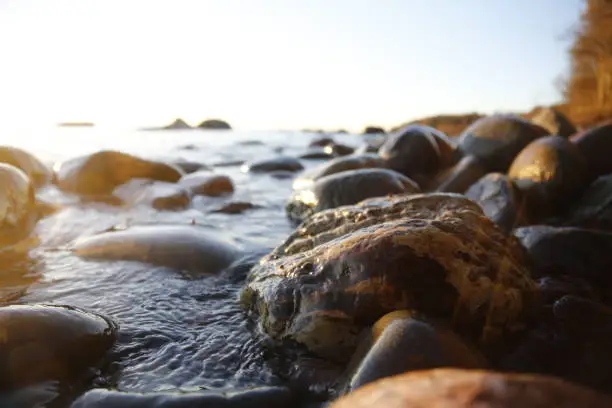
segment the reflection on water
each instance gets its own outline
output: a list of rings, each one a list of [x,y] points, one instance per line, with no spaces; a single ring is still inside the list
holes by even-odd
[[[160,132],[118,131],[100,128],[60,128],[17,133],[5,138],[5,142],[28,150],[50,163],[103,149],[120,150],[150,158],[193,161],[210,165],[224,161],[226,166],[214,168],[215,173],[230,175],[235,185],[234,195],[224,197],[196,197],[191,208],[176,212],[161,212],[145,208],[123,209],[103,204],[83,204],[52,187],[40,191],[38,195],[46,201],[60,205],[61,210],[38,223],[36,233],[40,245],[32,249],[1,254],[2,275],[0,301],[26,303],[43,302],[76,305],[108,316],[120,323],[120,338],[112,353],[113,362],[103,383],[125,391],[243,387],[279,383],[264,361],[262,348],[249,329],[249,323],[237,304],[238,284],[230,277],[221,276],[192,280],[171,269],[130,262],[99,262],[80,260],[65,249],[74,239],[103,231],[118,225],[124,226],[148,223],[197,224],[243,248],[274,247],[293,230],[284,213],[284,205],[291,191],[292,178],[275,178],[267,174],[250,174],[242,172],[239,167],[242,162],[276,156],[280,146],[284,155],[296,156],[304,152],[313,136],[299,133],[231,132],[200,131]],[[214,211],[232,200],[250,203],[258,207],[243,214],[225,214]],[[357,147],[363,139],[353,135],[342,135],[337,140]],[[303,161],[307,169],[320,163]]]

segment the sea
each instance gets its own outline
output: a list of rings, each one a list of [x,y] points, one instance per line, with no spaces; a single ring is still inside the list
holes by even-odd
[[[74,205],[74,200],[51,185],[38,192],[39,198],[59,205],[61,210],[38,222],[35,233],[39,242],[28,254],[28,262],[5,266],[1,278],[0,301],[3,305],[44,303],[73,305],[100,313],[114,319],[120,326],[119,339],[110,356],[111,363],[97,385],[124,391],[143,392],[170,390],[232,389],[283,383],[268,364],[262,344],[253,334],[248,320],[236,301],[241,285],[213,276],[195,279],[170,268],[125,261],[95,261],[79,259],[67,249],[74,240],[118,226],[149,224],[197,224],[216,236],[233,242],[246,250],[275,248],[296,228],[286,217],[284,208],[292,189],[293,178],[300,174],[252,174],[244,171],[240,163],[280,156],[297,156],[307,151],[310,142],[322,134],[287,131],[216,131],[194,130],[150,131],[96,127],[59,127],[0,132],[1,144],[23,148],[55,168],[64,160],[106,149],[118,150],[146,158],[169,161],[182,159],[207,164],[214,173],[229,175],[235,184],[235,193],[222,197],[195,197],[189,209],[181,211],[159,211],[143,207],[125,209],[103,204]],[[259,206],[242,214],[219,214],[210,211],[230,201],[245,201]],[[365,144],[365,135],[337,134],[332,137],[337,141],[355,147]],[[301,160],[306,169],[321,165],[322,160]]]

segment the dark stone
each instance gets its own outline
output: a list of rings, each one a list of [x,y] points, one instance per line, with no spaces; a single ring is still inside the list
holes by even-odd
[[[559,214],[567,209],[568,203],[580,195],[588,183],[585,160],[580,152],[571,142],[559,136],[550,136],[536,140],[523,149],[515,159],[510,168],[508,174],[521,193],[525,206],[526,213],[531,223],[537,222],[544,218]]]
[[[442,367],[454,367],[472,369],[485,368],[487,363],[484,357],[479,353],[475,347],[469,345],[442,322],[437,322],[409,311],[396,311],[385,315],[375,323],[372,329],[365,332],[364,337],[349,365],[347,383],[344,388],[344,392],[348,392],[379,379],[410,371],[423,370]]]
[[[385,162],[386,166],[407,176],[412,178],[432,175],[451,164],[450,157],[445,156],[444,158],[450,161],[444,163],[438,144],[437,139],[434,133],[440,133],[436,129],[424,126],[416,125],[409,125],[390,135],[379,150],[379,154]]]
[[[612,173],[612,160],[609,159],[612,157],[612,121],[609,121],[582,132],[571,137],[571,141],[576,145],[586,159],[589,173],[590,179],[593,180],[600,176]]]
[[[317,355],[336,361],[346,362],[355,349],[358,333],[387,313],[400,309],[413,309],[433,318],[453,319],[453,328],[487,346],[499,342],[503,334],[520,328],[516,323],[532,312],[538,288],[527,270],[524,250],[514,236],[505,236],[483,213],[479,206],[463,196],[447,194],[401,195],[366,200],[354,206],[346,206],[314,214],[279,246],[254,267],[241,294],[241,303],[259,322],[258,328],[274,343],[297,342]]]
[[[166,130],[179,130],[192,129],[191,126],[186,123],[183,119],[178,118],[168,125],[162,127],[161,129]]]
[[[368,153],[376,154],[378,153],[380,146],[373,144],[369,143],[365,143],[356,149],[354,153],[357,155],[370,154]]]
[[[319,178],[306,189],[294,192],[286,207],[289,217],[294,220],[300,222],[313,213],[346,205],[355,204],[367,198],[378,197],[394,194],[411,194],[420,192],[418,185],[408,178],[392,170],[384,169],[361,169],[342,172]]]
[[[299,156],[300,159],[329,160],[338,156],[330,150],[332,149],[320,148],[311,148],[306,152]]]
[[[227,175],[215,174],[204,171],[200,171],[183,176],[179,181],[179,184],[188,190],[193,195],[213,196],[214,197],[229,194],[234,191],[234,186],[231,179]]]
[[[283,156],[279,156],[273,158],[250,162],[245,164],[242,169],[246,172],[252,172],[254,173],[261,172],[286,171],[295,172],[303,170],[304,167],[298,159],[291,157]]]
[[[463,193],[473,184],[487,174],[486,168],[482,164],[479,159],[473,156],[468,156],[463,158],[454,166],[442,171],[432,179],[426,189],[432,191],[452,193]]]
[[[2,188],[0,191],[0,247],[13,244],[31,235],[38,219],[39,213],[35,195],[34,187],[27,175],[21,170],[9,164],[0,163],[0,184]]]
[[[363,132],[363,134],[371,134],[386,133],[384,129],[380,127],[376,126],[366,126]]]
[[[352,147],[344,144],[338,143],[334,143],[334,144],[327,146],[325,149],[329,151],[333,154],[337,156],[345,156],[353,154],[356,150]]]
[[[261,208],[261,206],[248,202],[235,201],[235,202],[226,203],[221,207],[217,209],[211,211],[212,213],[235,214],[240,214],[248,210],[254,209]]]
[[[226,122],[222,120],[216,119],[207,119],[209,120],[205,120],[198,125],[197,128],[204,129],[225,130],[231,130],[231,126]]]
[[[524,223],[521,205],[521,198],[518,190],[511,180],[505,174],[495,173],[490,173],[479,180],[468,189],[465,193],[466,197],[478,203],[482,208],[486,216],[498,225],[501,229],[507,233]]]
[[[564,222],[568,225],[577,226],[586,228],[597,229],[612,231],[612,175],[607,175],[599,178],[592,183],[586,190],[580,199],[575,202],[567,218]]]
[[[260,387],[242,390],[183,392],[158,392],[143,394],[123,392],[99,389],[90,390],[74,402],[70,408],[206,408],[282,408],[298,406],[292,391],[285,387]]]
[[[435,369],[408,373],[381,380],[363,387],[333,403],[329,408],[470,408],[542,408],[546,407],[565,408],[583,407],[588,408],[600,408],[612,406],[612,399],[605,395],[554,377],[534,375],[520,375],[477,370],[445,369]]]
[[[383,160],[377,155],[373,154],[366,154],[362,155],[353,155],[334,159],[317,167],[307,171],[302,174],[294,181],[293,188],[299,190],[310,186],[315,181],[323,177],[349,170],[365,169],[370,168],[383,168],[384,166]]]
[[[192,225],[144,225],[102,233],[77,240],[71,250],[78,256],[91,259],[138,261],[171,268],[184,271],[194,275],[202,275],[215,274],[221,271],[242,255],[242,251],[230,242],[224,242],[217,236],[213,236],[203,228]]]
[[[57,184],[63,191],[84,195],[99,196],[110,195],[116,187],[129,181],[137,178],[171,182],[176,182],[181,178],[182,172],[178,168],[166,163],[152,161],[116,151],[101,151],[93,154],[79,157],[63,162],[57,174]]]
[[[193,173],[197,171],[206,170],[211,170],[211,168],[204,164],[197,162],[190,161],[184,160],[179,160],[172,163],[177,167],[181,169],[185,174],[189,174]]]
[[[180,185],[173,183],[161,182],[144,179],[133,179],[122,185],[117,187],[113,192],[113,196],[117,197],[123,203],[132,206],[145,205],[160,210],[174,210],[186,208],[191,202],[191,197],[190,192]]]
[[[585,229],[568,227],[562,228],[546,226],[532,226],[516,229],[515,234],[527,250],[534,266],[533,272],[534,276],[560,276],[565,275],[585,279],[595,285],[612,285],[612,233],[603,232]]]
[[[325,136],[326,137],[319,137],[314,139],[309,143],[309,147],[324,147],[335,144],[335,140],[333,138]]]
[[[0,163],[5,163],[16,167],[24,172],[30,179],[36,187],[41,187],[51,182],[54,177],[53,171],[37,158],[24,150],[15,147],[5,146],[0,146]]]
[[[515,115],[495,115],[479,119],[471,125],[461,134],[458,149],[466,156],[472,155],[478,157],[489,172],[500,172],[505,173],[516,156],[523,148],[536,139],[547,134],[543,129]]]
[[[0,307],[0,322],[2,346],[0,350],[0,387],[4,389],[12,389],[48,380],[67,381],[78,380],[101,361],[115,341],[118,327],[108,318],[70,306],[46,305],[15,305]]]
[[[551,107],[541,107],[532,113],[530,120],[533,123],[545,129],[550,135],[557,135],[566,138],[568,138],[576,133],[576,128],[566,116],[557,110]]]
[[[593,300],[599,300],[600,295],[593,285],[589,284],[585,279],[574,276],[561,275],[557,276],[545,276],[535,280],[536,281],[540,290],[541,297],[544,305],[552,305],[558,300],[567,295],[571,295]]]

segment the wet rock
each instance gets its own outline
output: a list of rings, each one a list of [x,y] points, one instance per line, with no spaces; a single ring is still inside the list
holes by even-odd
[[[0,322],[2,346],[0,350],[0,386],[4,389],[12,389],[47,380],[67,381],[79,379],[88,369],[97,365],[115,341],[117,333],[117,325],[107,318],[74,307],[50,305],[15,305],[0,307]]]
[[[30,179],[36,187],[41,187],[51,182],[53,178],[53,171],[37,158],[24,150],[15,147],[5,146],[0,146],[0,163],[5,163],[13,166],[23,171]]]
[[[505,173],[516,156],[523,148],[536,139],[547,134],[543,129],[515,115],[495,115],[479,119],[471,125],[461,134],[458,148],[465,156],[472,155],[478,157],[489,172],[500,172]]]
[[[408,194],[419,193],[420,189],[416,183],[399,173],[386,169],[361,169],[342,172],[319,178],[308,188],[295,192],[290,199],[286,207],[286,211],[291,219],[300,222],[313,213],[346,205],[355,204],[367,198],[378,197],[394,194]]]
[[[571,141],[576,145],[586,159],[588,168],[589,175],[592,180],[600,176],[612,173],[612,160],[610,160],[612,153],[612,121],[609,121],[582,132],[571,137]]]
[[[199,171],[184,176],[179,180],[179,184],[189,191],[193,195],[213,196],[214,197],[229,194],[234,191],[234,186],[232,181],[228,176],[219,174],[214,174],[204,171]]]
[[[222,408],[283,408],[297,406],[297,402],[291,391],[285,387],[260,387],[244,390],[185,392],[160,392],[144,394],[132,393],[98,389],[90,390],[74,402],[70,408],[193,408],[199,407]]]
[[[530,314],[537,288],[525,265],[523,249],[514,236],[506,237],[483,213],[479,206],[463,196],[446,194],[430,194],[369,199],[354,206],[345,206],[315,214],[308,219],[282,244],[260,262],[252,271],[241,295],[241,303],[258,320],[260,329],[273,341],[293,341],[305,346],[313,353],[337,361],[346,361],[355,349],[358,333],[384,315],[397,309],[413,309],[433,318],[453,318],[453,328],[458,332],[477,339],[485,346],[496,344],[504,332],[517,329],[523,315]]]
[[[520,191],[524,202],[527,215],[531,222],[536,222],[544,218],[557,214],[566,210],[569,202],[578,197],[588,183],[585,160],[581,153],[571,142],[559,136],[550,136],[536,140],[523,149],[514,160],[509,170],[508,175]]]
[[[539,107],[530,113],[530,121],[535,124],[545,129],[550,135],[557,135],[566,138],[568,138],[576,133],[576,128],[566,116],[557,110],[551,107]]]
[[[203,228],[192,225],[144,225],[102,233],[77,240],[73,245],[72,249],[75,254],[84,258],[106,260],[119,260],[138,261],[180,270],[196,275],[202,275],[215,274],[221,271],[242,255],[242,251],[230,242],[223,241],[218,235],[214,236]]]
[[[193,173],[197,171],[206,170],[211,170],[211,168],[204,164],[197,162],[190,161],[186,160],[179,160],[172,163],[182,170],[185,174],[189,174]]]
[[[307,187],[320,178],[345,171],[352,170],[372,168],[384,168],[384,161],[378,155],[370,154],[365,154],[363,155],[353,155],[334,159],[315,168],[305,172],[294,181],[293,188],[297,190],[300,190]]]
[[[478,203],[482,208],[486,216],[498,225],[501,229],[507,233],[524,223],[521,205],[521,200],[519,191],[513,183],[506,175],[499,173],[491,173],[483,177],[469,188],[465,193],[466,197]]]
[[[278,156],[278,157],[247,163],[243,166],[242,170],[245,172],[251,172],[255,173],[262,172],[285,171],[297,172],[303,170],[303,166],[298,159],[292,157],[282,156]]]
[[[609,175],[600,177],[589,186],[581,197],[573,205],[565,221],[566,225],[577,226],[586,228],[597,229],[612,231],[612,175]]]
[[[440,172],[428,185],[427,190],[434,191],[452,193],[463,193],[473,184],[487,174],[486,168],[482,164],[479,159],[473,156],[468,156],[463,158],[454,166]]]
[[[540,292],[543,304],[547,305],[551,305],[565,296],[570,295],[593,300],[599,300],[600,295],[596,289],[584,279],[579,277],[564,275],[560,275],[556,276],[546,276],[536,279]]]
[[[261,208],[261,206],[248,202],[236,201],[227,203],[221,207],[211,211],[212,213],[235,214],[240,214],[248,210],[254,209]]]
[[[0,192],[0,247],[13,244],[29,236],[33,231],[38,219],[39,213],[34,191],[34,187],[27,175],[21,170],[9,164],[0,163],[0,184],[2,188]]]
[[[144,159],[116,151],[101,151],[96,153],[79,157],[63,162],[57,173],[57,184],[63,191],[84,195],[98,196],[109,195],[118,186],[136,178],[170,182],[177,182],[182,176],[180,169],[169,164]]]
[[[363,143],[360,147],[356,149],[354,153],[357,155],[370,154],[368,153],[377,154],[378,152],[380,147],[374,144],[367,143]]]
[[[203,129],[224,130],[231,130],[231,126],[226,122],[222,120],[218,119],[207,119],[209,120],[205,120],[198,125],[197,128]]]
[[[316,160],[314,159],[329,160],[334,158],[338,156],[329,149],[321,148],[310,148],[307,152],[299,156],[300,159],[305,159]]]
[[[396,311],[386,315],[377,321],[371,330],[367,330],[362,341],[349,366],[349,379],[343,391],[348,392],[379,379],[410,371],[444,367],[454,367],[475,369],[487,367],[487,363],[483,356],[473,347],[469,345],[441,322],[436,322],[409,311]]]
[[[557,378],[544,376],[507,374],[476,370],[444,369],[437,369],[409,373],[377,381],[350,394],[333,403],[329,408],[385,408],[389,407],[440,408],[509,408],[513,407],[532,408],[554,407],[563,408],[585,407],[592,408],[600,408],[612,406],[612,399],[607,396]]]
[[[319,137],[314,139],[309,143],[309,147],[324,147],[335,144],[335,139],[325,136],[323,137]]]
[[[113,195],[119,199],[125,204],[132,206],[145,205],[160,210],[173,210],[186,208],[191,202],[191,196],[188,190],[178,184],[172,183],[154,181],[143,179],[134,179],[118,187],[113,191]]]
[[[501,368],[505,370],[542,373],[556,376],[609,393],[612,385],[612,379],[609,374],[609,368],[612,363],[612,356],[609,352],[609,345],[612,340],[612,309],[594,301],[574,296],[565,296],[555,302],[550,311],[550,317],[541,321],[539,326],[526,333],[514,351],[508,354]]]
[[[584,279],[596,285],[612,285],[612,274],[610,270],[612,249],[612,233],[578,228],[541,226],[542,225],[516,229],[515,234],[527,250],[534,266],[533,274],[537,276],[559,276],[566,275]]]
[[[338,143],[334,143],[334,144],[327,146],[326,146],[325,150],[329,151],[337,156],[345,156],[353,154],[356,150],[352,147],[344,144]]]
[[[450,165],[450,158],[445,151],[444,158],[437,144],[443,144],[444,135],[440,135],[440,142],[438,142],[435,133],[440,133],[436,129],[425,126],[415,125],[409,125],[390,135],[380,149],[379,154],[385,162],[386,166],[407,176],[412,178],[417,177],[429,176]],[[444,163],[443,159],[448,160]]]
[[[376,126],[366,126],[363,132],[363,134],[371,134],[386,133],[384,129],[380,127]]]

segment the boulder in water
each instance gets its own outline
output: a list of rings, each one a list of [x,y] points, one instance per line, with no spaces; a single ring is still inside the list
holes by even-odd
[[[303,190],[295,191],[286,207],[289,217],[294,220],[300,222],[313,213],[346,205],[355,204],[367,198],[378,197],[394,194],[408,194],[421,193],[418,185],[407,177],[392,170],[386,169],[360,169],[346,171],[319,178],[311,185]]]
[[[386,133],[384,129],[380,127],[376,126],[366,126],[363,131],[363,134],[373,134]]]
[[[274,342],[292,341],[303,345],[315,354],[337,361],[346,362],[356,347],[358,333],[387,313],[400,309],[412,309],[432,318],[453,319],[453,329],[476,339],[486,347],[498,343],[504,333],[516,330],[522,318],[532,312],[537,302],[537,286],[530,276],[524,251],[515,237],[507,237],[485,216],[477,204],[462,196],[449,194],[419,194],[368,199],[354,206],[345,206],[317,213],[309,218],[284,242],[253,268],[241,296],[241,303],[257,319],[260,329]]]
[[[161,129],[166,130],[177,130],[192,129],[190,125],[186,123],[183,119],[179,118],[178,118],[168,125],[162,127]]]
[[[30,179],[33,183],[35,187],[41,187],[49,183],[53,180],[53,171],[33,155],[19,148],[8,146],[0,146],[0,163],[5,163],[16,167],[24,172]]]
[[[11,389],[28,385],[47,380],[67,381],[77,380],[89,369],[98,364],[116,340],[118,326],[108,318],[70,306],[44,305],[13,305],[0,308],[0,322],[2,347],[0,349],[0,383],[3,389]]]
[[[179,184],[189,191],[191,194],[196,195],[212,196],[214,197],[229,194],[234,191],[234,186],[232,181],[227,175],[215,174],[205,171],[199,171],[184,176],[179,180]]]
[[[89,259],[138,261],[171,268],[188,272],[194,275],[207,275],[219,273],[242,255],[242,251],[232,243],[223,241],[201,227],[193,225],[142,225],[120,230],[105,232],[89,237],[79,239],[74,244],[72,250],[78,256]]]
[[[191,161],[181,159],[172,163],[174,165],[180,169],[186,174],[190,174],[196,172],[196,171],[211,170],[210,167],[202,163]]]
[[[2,188],[0,191],[0,246],[4,246],[13,244],[29,236],[33,231],[39,216],[38,208],[34,191],[34,187],[29,178],[23,171],[9,164],[0,163],[0,184]]]
[[[160,210],[174,210],[186,208],[191,202],[191,196],[189,191],[178,184],[141,179],[133,179],[118,187],[113,191],[113,195],[121,200],[122,203],[132,206],[145,205]]]
[[[272,158],[260,160],[247,163],[241,168],[245,172],[257,173],[281,171],[295,172],[303,170],[303,166],[299,160],[295,158],[286,156],[280,156]]]
[[[137,178],[171,182],[176,182],[181,178],[182,172],[178,168],[166,163],[147,160],[128,154],[116,151],[99,151],[99,152],[71,159],[62,163],[57,173],[57,183],[61,190],[82,195],[97,196],[111,195],[113,190],[120,185]]]
[[[306,188],[320,178],[345,171],[351,170],[375,168],[384,168],[384,162],[377,154],[364,154],[362,155],[354,155],[343,157],[339,157],[303,173],[294,182],[292,187],[296,190],[300,190]]]
[[[515,115],[503,115],[499,114],[479,119],[464,130],[460,137],[458,148],[464,156],[472,155],[478,158],[484,165],[488,172],[500,172],[505,173],[518,153],[526,146],[534,140],[548,134],[545,130]]]
[[[231,126],[226,122],[222,120],[218,119],[207,119],[200,123],[200,124],[196,127],[201,129],[218,130],[231,130]]]

